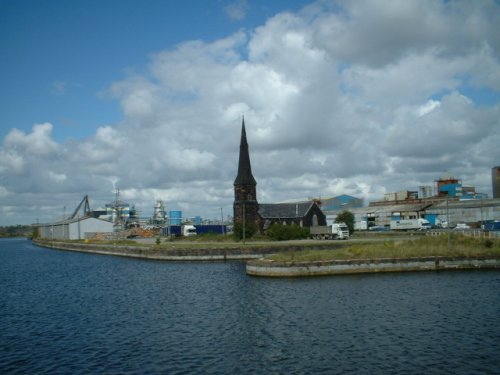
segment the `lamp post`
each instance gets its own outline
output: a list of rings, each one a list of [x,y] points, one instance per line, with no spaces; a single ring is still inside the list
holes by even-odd
[[[449,206],[448,195],[446,198],[446,207],[447,225],[447,247],[448,253],[450,250],[450,240],[451,242],[450,235],[450,229],[449,210]]]

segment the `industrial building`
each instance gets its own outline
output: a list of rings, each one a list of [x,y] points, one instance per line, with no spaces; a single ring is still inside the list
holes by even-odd
[[[425,216],[426,219],[433,223],[438,219],[449,222],[450,226],[454,226],[458,223],[466,223],[472,226],[488,221],[498,220],[500,217],[500,199],[479,199],[475,200],[445,201],[433,205],[426,209]]]
[[[132,216],[135,210],[129,203],[119,200],[108,203],[105,207],[99,208],[92,210],[92,217],[98,218],[114,222],[118,220],[125,222]]]
[[[500,198],[500,166],[496,166],[492,168],[492,182],[493,198]]]
[[[88,239],[94,237],[96,233],[109,233],[113,232],[113,223],[108,221],[91,217],[85,217],[81,218],[73,218],[53,223],[39,225],[39,236],[44,239],[63,240],[77,240]]]
[[[356,208],[360,208],[364,206],[364,200],[359,198],[344,194],[329,198],[319,198],[318,200],[323,211],[337,211],[350,210]]]
[[[455,200],[450,200],[444,199],[438,202],[428,203],[375,205],[361,208],[357,208],[350,210],[353,214],[355,219],[355,229],[360,230],[364,230],[374,227],[389,227],[391,220],[399,220],[425,218],[433,225],[446,222],[450,227],[454,227],[457,223],[465,223],[477,228],[484,222],[498,220],[500,217],[500,199]]]

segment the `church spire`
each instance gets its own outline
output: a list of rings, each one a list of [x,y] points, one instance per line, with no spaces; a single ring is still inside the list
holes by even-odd
[[[239,227],[242,231],[242,238],[249,234],[252,227],[255,230],[260,230],[260,221],[258,212],[259,208],[257,200],[256,187],[257,183],[252,174],[244,118],[243,116],[242,125],[238,171],[237,177],[234,182],[234,190],[233,217],[235,228]]]
[[[249,155],[248,144],[246,135],[245,122],[243,116],[242,123],[242,129],[241,134],[240,149],[238,169],[238,173],[236,178],[233,185],[256,185],[256,182],[252,174],[250,159]]]

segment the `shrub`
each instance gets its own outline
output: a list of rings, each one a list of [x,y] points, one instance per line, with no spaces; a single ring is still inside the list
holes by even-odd
[[[250,223],[246,223],[245,228],[245,239],[248,239],[254,236],[257,232],[257,228],[255,224]],[[238,222],[234,224],[233,233],[235,240],[239,240],[243,239],[243,224]]]
[[[308,238],[309,234],[309,229],[307,228],[301,227],[297,225],[289,225],[273,224],[268,228],[267,233],[268,237],[273,240],[280,241],[292,240],[297,239],[303,239]]]
[[[490,239],[486,239],[484,242],[484,246],[487,248],[492,248],[494,244],[492,240]]]

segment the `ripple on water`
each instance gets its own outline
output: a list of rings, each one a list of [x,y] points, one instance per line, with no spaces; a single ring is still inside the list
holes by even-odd
[[[178,263],[154,262],[56,251],[32,247],[29,242],[1,241],[0,254],[0,372],[10,374],[35,373],[39,374],[84,373],[128,374],[158,373],[179,374],[207,373],[226,374],[321,374],[386,374],[499,373],[500,325],[498,318],[500,307],[500,276],[499,272],[452,272],[382,275],[364,275],[295,279],[267,279],[246,277],[242,263]]]

